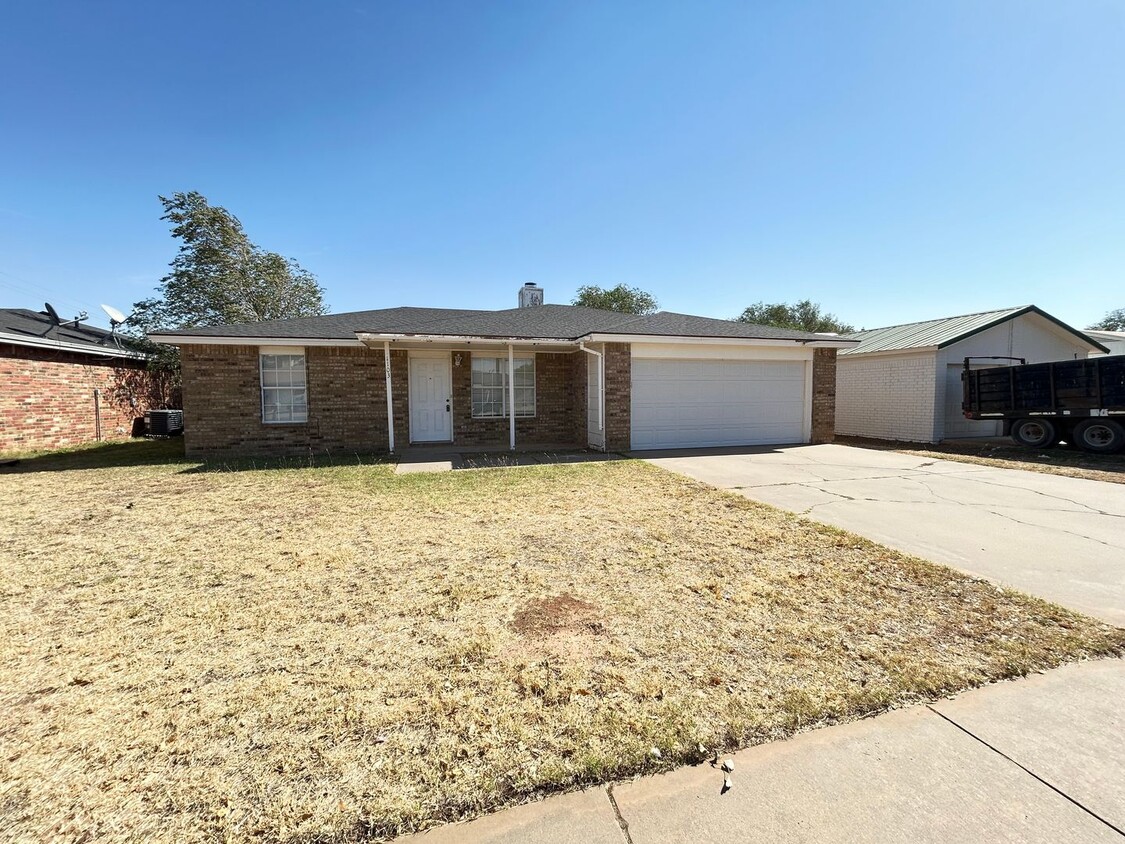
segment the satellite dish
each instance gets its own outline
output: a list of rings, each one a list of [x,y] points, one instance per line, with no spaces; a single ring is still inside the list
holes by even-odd
[[[48,302],[44,306],[48,316],[54,325],[59,325],[61,321],[56,309]]]
[[[120,325],[127,321],[129,317],[125,316],[121,311],[108,304],[100,304],[102,309],[110,319],[112,325]]]
[[[106,304],[100,306],[109,318],[110,322],[110,332],[108,336],[103,337],[101,342],[104,345],[110,338],[118,348],[121,348],[121,343],[117,331],[118,327],[128,321],[135,313],[135,311],[127,316],[113,306]]]

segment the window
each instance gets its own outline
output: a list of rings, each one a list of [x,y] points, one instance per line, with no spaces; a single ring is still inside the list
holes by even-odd
[[[508,357],[482,357],[472,355],[471,391],[472,417],[477,418],[499,418],[509,416]],[[514,360],[515,416],[526,418],[535,416],[535,356],[517,356]]]
[[[305,358],[302,348],[293,350],[262,352],[260,356],[262,419],[263,423],[303,423],[307,421],[307,400]]]

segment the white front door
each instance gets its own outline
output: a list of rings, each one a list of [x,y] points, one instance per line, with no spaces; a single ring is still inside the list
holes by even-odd
[[[409,359],[409,388],[410,442],[448,442],[452,440],[451,383],[450,356],[446,353],[439,355],[411,355]]]

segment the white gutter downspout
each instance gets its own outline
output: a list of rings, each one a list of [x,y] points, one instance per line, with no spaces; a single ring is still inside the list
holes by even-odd
[[[512,344],[508,343],[508,369],[509,391],[509,420],[510,448],[513,452],[516,447],[516,427],[515,404],[514,365],[514,352]]]
[[[605,390],[604,367],[604,353],[587,348],[584,343],[580,343],[578,348],[582,351],[595,356],[598,364],[598,376],[599,390],[597,408],[598,430],[603,432],[603,450],[605,446],[604,440]]]
[[[395,451],[392,387],[392,374],[389,341],[385,341],[384,346],[385,372],[387,405],[387,414],[389,445],[389,450],[392,455]]]

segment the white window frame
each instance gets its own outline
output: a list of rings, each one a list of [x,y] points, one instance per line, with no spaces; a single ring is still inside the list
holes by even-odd
[[[509,419],[509,399],[510,393],[508,381],[508,355],[473,354],[470,361],[470,411],[472,419]],[[474,369],[472,364],[478,360],[493,360],[499,362],[502,376],[502,385],[493,387],[477,386],[473,384]],[[532,382],[530,386],[516,384],[516,391],[531,389],[531,413],[517,411],[515,415],[516,419],[528,419],[535,418],[537,414],[537,367],[536,354],[517,354],[513,356],[513,361],[530,361],[532,366]],[[497,414],[479,414],[476,410],[477,403],[474,399],[476,390],[500,389],[502,393],[501,407],[503,412]]]
[[[308,386],[306,350],[302,347],[274,347],[260,347],[259,354],[260,418],[264,425],[295,425],[308,424]],[[271,357],[283,357],[300,357],[302,383],[298,385],[267,385],[265,375],[265,359]],[[290,419],[267,419],[267,404],[266,399],[267,391],[294,391],[299,390],[304,393],[304,406],[301,412],[294,411]]]

